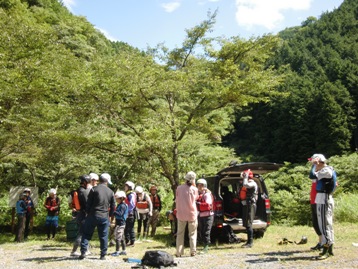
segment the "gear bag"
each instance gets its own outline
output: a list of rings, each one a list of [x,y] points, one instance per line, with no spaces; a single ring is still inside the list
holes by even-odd
[[[166,267],[170,267],[177,266],[177,265],[174,261],[174,257],[170,254],[164,251],[156,250],[148,250],[150,251],[146,251],[144,256],[143,256],[141,264],[153,267],[159,268],[163,266]]]
[[[334,170],[332,166],[331,168],[333,172],[331,178],[325,178],[321,179],[323,182],[323,192],[326,193],[330,194],[334,192],[337,186],[337,174],[335,170]]]

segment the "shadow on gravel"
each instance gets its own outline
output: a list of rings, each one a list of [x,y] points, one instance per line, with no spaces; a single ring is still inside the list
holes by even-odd
[[[258,257],[252,259],[246,260],[246,262],[256,264],[264,263],[269,262],[275,262],[280,261],[284,262],[293,261],[305,261],[312,260],[310,261],[316,260],[317,256],[312,253],[313,252],[306,250],[308,251],[286,251],[270,252],[259,254],[250,254],[246,255],[249,256]],[[300,256],[295,256],[298,255]],[[265,256],[267,257],[262,257]]]
[[[39,257],[33,258],[21,259],[18,261],[33,262],[38,263],[38,264],[51,262],[55,262],[69,260],[78,260],[78,257],[63,257],[54,256],[50,257]],[[85,258],[88,259],[92,259],[90,258]],[[93,259],[95,259],[94,256]]]

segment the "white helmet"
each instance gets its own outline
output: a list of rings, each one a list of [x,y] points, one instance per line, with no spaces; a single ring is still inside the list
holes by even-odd
[[[143,193],[143,188],[141,186],[137,186],[135,189],[135,192],[140,194]]]
[[[132,190],[134,190],[135,186],[135,184],[133,182],[129,181],[128,181],[124,184],[126,185]]]
[[[99,180],[99,176],[95,173],[90,173],[89,176],[91,180]]]
[[[124,191],[117,191],[115,194],[115,198],[126,198],[126,195]]]
[[[198,179],[196,184],[202,184],[205,186],[203,187],[207,187],[207,181],[205,179],[199,178],[201,179]]]
[[[56,189],[52,188],[47,192],[50,194],[56,194],[57,193]]]

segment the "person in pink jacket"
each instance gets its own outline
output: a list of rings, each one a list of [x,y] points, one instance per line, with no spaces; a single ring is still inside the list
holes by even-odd
[[[185,179],[185,183],[177,187],[175,200],[176,204],[178,227],[176,241],[176,256],[181,257],[184,253],[184,237],[186,225],[188,225],[189,238],[190,250],[190,255],[195,257],[196,253],[197,230],[198,222],[198,213],[197,209],[196,202],[199,196],[197,187],[195,185],[196,175],[192,170],[186,174]]]

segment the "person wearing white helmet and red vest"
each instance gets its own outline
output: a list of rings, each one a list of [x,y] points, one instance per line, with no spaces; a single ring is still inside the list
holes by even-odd
[[[148,221],[151,216],[152,216],[152,212],[153,208],[151,200],[149,196],[143,189],[141,186],[136,186],[135,190],[137,197],[137,201],[136,206],[138,214],[137,215],[138,218],[137,223],[138,223],[137,230],[137,236],[139,241],[141,238],[141,231],[143,225],[143,239],[146,240],[148,235]]]
[[[91,189],[87,199],[86,210],[87,216],[85,221],[83,234],[81,242],[81,254],[79,259],[85,259],[87,251],[89,242],[92,238],[96,226],[100,243],[100,259],[104,261],[107,254],[108,244],[109,218],[112,216],[116,206],[115,202],[114,193],[107,185],[112,184],[111,177],[108,173],[102,173],[99,178],[99,184]]]
[[[125,232],[125,238],[127,246],[134,246],[135,240],[135,232],[134,227],[136,215],[136,199],[137,201],[135,190],[134,192],[135,185],[133,182],[129,181],[128,180],[125,184],[124,189],[126,193],[126,203],[128,206],[128,216],[126,221]]]
[[[197,187],[195,185],[196,175],[192,170],[186,174],[185,179],[185,183],[177,187],[176,192],[176,196],[175,200],[177,213],[176,214],[178,226],[177,230],[176,245],[176,256],[181,257],[184,253],[184,237],[186,226],[188,227],[189,236],[190,252],[191,257],[196,255],[197,231],[198,219],[197,221],[198,212],[196,202],[199,196]]]
[[[258,191],[258,187],[256,183],[253,178],[253,172],[249,169],[244,171],[241,175],[243,179],[243,185],[240,190],[240,199],[243,206],[243,214],[242,218],[243,222],[243,226],[246,228],[247,236],[247,242],[241,247],[246,248],[251,248],[253,245],[253,227],[252,227],[256,212],[256,204]]]
[[[210,239],[211,230],[213,223],[214,218],[213,205],[213,197],[211,191],[207,187],[207,181],[204,179],[199,179],[196,184],[199,192],[199,197],[196,203],[198,208],[199,213],[198,226],[199,236],[204,246],[203,251],[202,249],[201,254],[204,254],[208,252],[208,249],[211,242]]]
[[[156,232],[156,228],[159,221],[160,214],[161,208],[162,210],[162,205],[160,196],[158,194],[158,188],[155,186],[151,186],[150,191],[150,198],[152,202],[153,207],[152,216],[149,220],[148,226],[149,225],[151,228],[151,237],[154,237]]]

